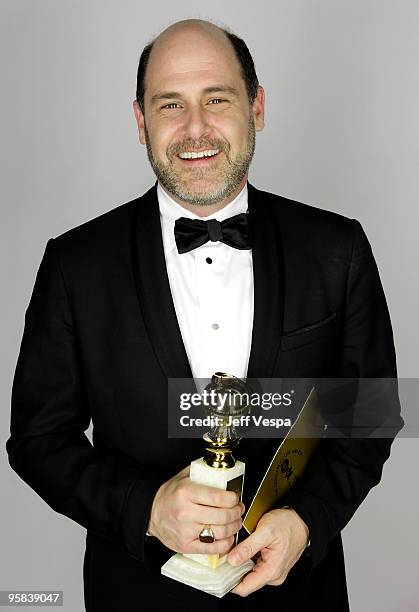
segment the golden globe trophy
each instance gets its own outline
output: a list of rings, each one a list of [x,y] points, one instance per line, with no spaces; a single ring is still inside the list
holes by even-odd
[[[243,381],[229,374],[217,371],[205,389],[211,399],[208,408],[213,426],[203,437],[205,444],[203,457],[192,462],[190,468],[190,477],[193,482],[236,492],[241,500],[245,468],[245,463],[235,460],[232,453],[240,441],[235,429],[234,419],[237,419],[250,409],[247,401],[243,407],[243,398],[249,397],[249,390]],[[177,553],[164,564],[161,570],[162,574],[185,584],[221,598],[239,583],[244,575],[253,569],[254,563],[250,560],[238,567],[234,567],[229,564],[226,555],[181,554]],[[201,541],[213,542],[213,537],[209,524],[200,533]]]

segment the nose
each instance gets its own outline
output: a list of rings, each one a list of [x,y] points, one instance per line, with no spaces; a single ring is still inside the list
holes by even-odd
[[[203,136],[208,134],[209,129],[208,118],[204,109],[199,105],[190,106],[188,111],[185,115],[185,121],[184,130],[186,136],[192,139],[197,140]]]

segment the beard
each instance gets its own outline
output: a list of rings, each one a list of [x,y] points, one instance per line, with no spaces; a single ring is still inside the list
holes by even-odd
[[[253,114],[249,112],[247,139],[245,148],[232,159],[230,155],[230,145],[225,141],[214,139],[203,139],[199,141],[187,140],[170,147],[167,154],[169,162],[164,163],[155,157],[150,142],[149,134],[145,123],[145,136],[148,159],[158,180],[168,193],[186,203],[199,206],[208,206],[216,204],[233,194],[238,188],[241,182],[248,171],[255,151],[255,128]],[[224,152],[224,158],[216,169],[211,166],[203,167],[176,169],[172,161],[180,152],[191,149],[204,149],[219,149],[220,153]],[[195,189],[187,186],[190,181],[198,185]]]

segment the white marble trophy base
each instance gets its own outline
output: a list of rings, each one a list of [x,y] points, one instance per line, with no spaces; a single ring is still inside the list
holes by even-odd
[[[253,569],[254,563],[250,560],[238,567],[231,566],[227,561],[215,569],[205,566],[178,553],[170,558],[163,566],[161,570],[163,575],[181,582],[189,586],[193,587],[220,598],[225,595],[240,582],[243,576]]]
[[[227,555],[180,554],[178,553],[170,558],[162,567],[162,574],[185,584],[221,598],[239,583],[244,575],[253,569],[254,564],[251,560],[238,567],[231,566],[227,561]],[[226,490],[235,490],[241,498],[245,464],[237,460],[233,468],[214,468],[207,465],[201,457],[191,463],[190,472],[190,477],[192,481]]]
[[[190,467],[190,479],[195,482],[213,487],[224,489],[235,490],[241,499],[245,468],[245,464],[237,460],[232,468],[216,468],[210,467],[202,458],[192,461]],[[217,568],[226,561],[227,556],[195,554],[184,554],[184,556],[206,566],[213,568]],[[232,483],[236,485],[231,487]]]

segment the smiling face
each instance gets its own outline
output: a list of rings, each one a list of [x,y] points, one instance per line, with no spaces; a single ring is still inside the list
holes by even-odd
[[[240,67],[231,44],[223,32],[214,26],[206,28],[195,24],[182,25],[176,24],[164,32],[154,43],[146,73],[144,103],[144,115],[135,100],[134,107],[141,143],[146,145],[149,160],[158,179],[167,192],[179,203],[188,208],[199,206],[223,207],[236,196],[245,184],[255,147],[255,132],[263,128],[264,93],[260,86],[254,103],[250,105]]]

